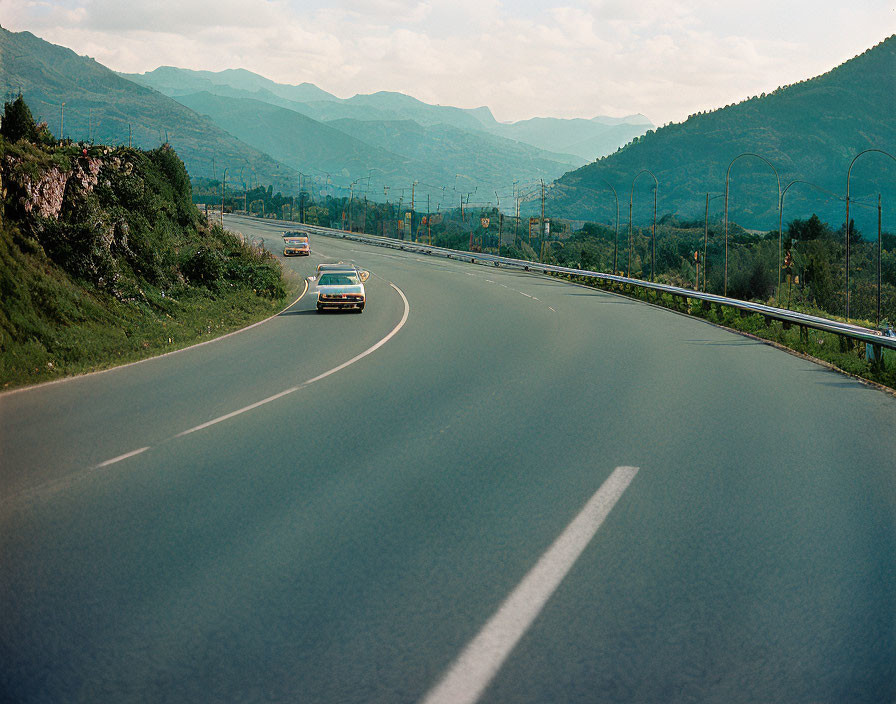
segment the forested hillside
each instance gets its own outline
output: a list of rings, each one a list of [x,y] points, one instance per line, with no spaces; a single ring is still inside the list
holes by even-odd
[[[561,177],[552,192],[549,211],[557,215],[610,222],[616,216],[613,197],[604,181],[615,187],[625,205],[637,173],[647,168],[658,177],[658,211],[681,217],[703,217],[706,195],[724,193],[726,172],[733,158],[748,151],[767,159],[778,171],[782,190],[792,179],[810,182],[791,187],[785,198],[785,219],[817,213],[824,221],[843,223],[847,170],[855,154],[872,147],[896,153],[896,37],[890,37],[861,55],[816,78],[781,88],[711,112],[692,115],[685,122],[650,131],[615,153]],[[733,217],[747,228],[770,229],[777,226],[778,192],[774,172],[761,160],[751,157],[738,160],[731,170],[730,208]],[[852,171],[852,197],[876,207],[877,194],[881,192],[887,210],[896,210],[896,163],[880,155],[864,156]],[[634,219],[643,223],[652,209],[653,179],[646,175],[636,181]],[[710,213],[720,213],[724,201],[714,200]]]

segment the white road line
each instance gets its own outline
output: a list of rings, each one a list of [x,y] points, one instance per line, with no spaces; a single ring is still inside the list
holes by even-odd
[[[151,448],[147,446],[134,451],[129,452],[97,464],[95,468],[100,468],[108,466],[123,460],[140,454]]]
[[[627,488],[638,471],[637,467],[622,466],[616,468],[577,516],[544,554],[457,659],[444,677],[422,700],[422,704],[472,704],[479,699],[515,646],[525,633],[593,537],[615,504]]]
[[[319,375],[300,384],[244,407],[201,424],[177,434],[175,437],[181,437],[206,428],[237,416],[288,395],[337,372],[351,365],[375,351],[388,342],[405,324],[409,316],[409,303],[404,293],[395,284],[390,282],[390,284],[400,296],[404,305],[403,316],[395,328],[382,339],[366,350],[347,361]]]
[[[486,282],[491,283],[496,283],[493,281],[488,279],[484,279]]]
[[[209,421],[177,434],[175,437],[181,437],[206,428],[229,419],[266,404],[299,390],[305,384],[293,387],[247,406]]]
[[[548,306],[550,310],[556,313],[557,312],[553,307],[549,306]]]
[[[531,299],[531,298],[535,298],[534,297],[530,295],[520,291],[517,292]]]

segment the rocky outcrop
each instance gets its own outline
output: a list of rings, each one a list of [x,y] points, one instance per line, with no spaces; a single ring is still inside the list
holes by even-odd
[[[13,157],[7,155],[4,165],[4,179],[8,189],[12,191],[15,203],[27,215],[33,214],[48,218],[58,218],[61,211],[69,174],[56,167],[44,171],[37,176],[17,167],[20,163]]]
[[[38,172],[24,168],[23,160],[7,155],[4,161],[2,178],[12,192],[14,201],[21,211],[27,215],[35,215],[45,218],[58,219],[62,209],[67,187],[75,187],[85,194],[91,193],[98,183],[100,171],[104,164],[102,159],[85,156],[77,159],[71,170],[65,170],[56,165]]]

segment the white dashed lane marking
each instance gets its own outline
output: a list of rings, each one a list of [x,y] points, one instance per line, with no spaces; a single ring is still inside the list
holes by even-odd
[[[576,517],[543,555],[473,640],[466,647],[443,678],[422,700],[422,704],[472,704],[477,701],[495,676],[513,649],[531,625],[589,543],[637,473],[638,467],[622,466],[616,468]]]

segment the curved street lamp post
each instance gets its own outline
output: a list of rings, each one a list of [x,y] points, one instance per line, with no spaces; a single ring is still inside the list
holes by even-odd
[[[723,295],[727,298],[728,268],[728,217],[729,185],[730,171],[735,161],[743,157],[750,156],[757,158],[766,163],[775,173],[778,189],[779,221],[779,253],[777,266],[778,270],[778,288],[776,291],[776,298],[779,292],[781,281],[781,265],[782,249],[781,226],[781,190],[780,179],[777,171],[770,161],[759,155],[754,153],[742,153],[734,158],[729,164],[726,174],[725,197],[725,261],[724,284],[724,291]]]
[[[847,174],[846,201],[845,247],[845,272],[846,320],[848,323],[850,316],[849,270],[850,254],[849,231],[850,229],[849,209],[850,203],[850,183],[851,169],[858,158],[866,153],[873,152],[879,153],[889,157],[896,162],[896,156],[878,148],[869,148],[858,153],[851,162]],[[879,278],[880,280],[880,244],[878,262]],[[878,304],[878,318],[879,316],[879,302]]]
[[[702,289],[704,293],[706,289],[707,254],[708,232],[708,218],[709,202],[717,198],[723,197],[723,194],[718,194],[714,196],[710,197],[709,193],[706,193],[704,227],[704,239],[703,262],[703,284]]]
[[[654,276],[655,244],[656,222],[657,201],[658,181],[653,172],[647,169],[643,169],[633,178],[630,196],[629,215],[629,242],[628,265],[627,277],[630,278],[631,270],[632,244],[632,221],[633,195],[634,185],[639,176],[645,173],[649,174],[653,177],[655,182],[654,197],[654,208],[653,217],[652,240],[651,267],[651,282],[653,282]]]
[[[615,233],[614,240],[614,264],[613,271],[614,275],[618,273],[618,238],[619,216],[619,201],[616,189],[606,180],[606,179],[600,178],[611,190],[614,196],[616,207]]]

